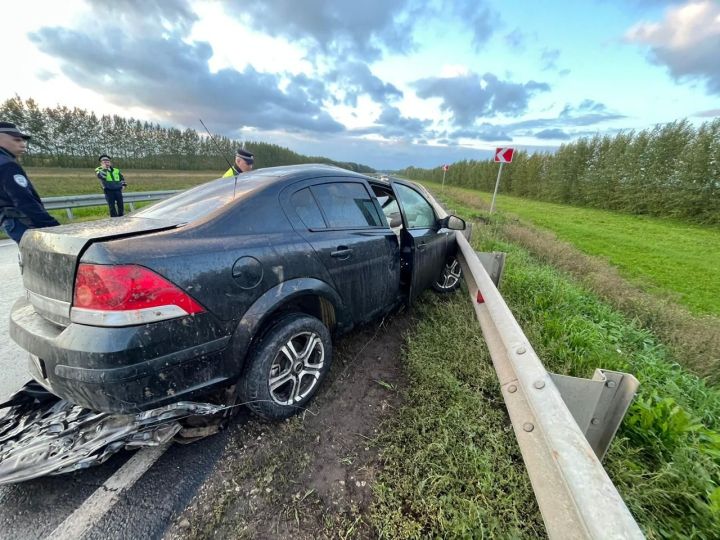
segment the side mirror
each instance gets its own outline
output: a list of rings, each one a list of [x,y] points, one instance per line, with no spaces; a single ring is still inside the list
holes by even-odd
[[[450,215],[440,220],[439,224],[440,228],[447,228],[453,230],[466,230],[466,224],[464,220],[454,215]]]

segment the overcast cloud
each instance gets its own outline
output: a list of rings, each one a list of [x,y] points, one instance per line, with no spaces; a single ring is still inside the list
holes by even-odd
[[[43,28],[31,36],[41,50],[62,59],[62,72],[80,85],[98,91],[117,104],[150,108],[168,121],[194,127],[200,114],[218,128],[226,131],[248,126],[263,130],[281,129],[336,133],[344,130],[344,126],[332,118],[322,107],[321,100],[324,96],[323,83],[304,76],[261,73],[248,65],[243,72],[227,69],[211,74],[207,63],[213,51],[207,43],[199,42],[189,44],[179,39],[148,38],[132,40],[116,40],[114,31],[85,33],[58,28]],[[280,81],[286,82],[286,88],[281,90]],[[241,126],[232,119],[241,117]]]
[[[630,29],[625,37],[629,42],[650,46],[650,59],[657,64],[666,66],[673,78],[680,81],[687,80],[698,80],[704,82],[710,92],[720,95],[720,3],[713,0],[702,0],[671,8],[661,22],[643,22]]]
[[[28,43],[16,78],[3,82],[0,97],[36,97],[33,92],[46,92],[42,105],[84,106],[84,100],[112,107],[112,114],[132,107],[142,119],[182,128],[197,128],[201,116],[215,132],[231,137],[267,140],[308,154],[384,167],[433,164],[485,155],[482,149],[508,143],[529,149],[544,149],[581,136],[643,128],[684,117],[699,119],[717,117],[720,92],[720,4],[713,0],[604,0],[568,10],[555,0],[536,13],[514,3],[489,0],[237,0],[218,2],[191,0],[64,0],[64,4],[26,0],[31,6],[13,12],[12,43]],[[20,92],[19,80],[29,71],[32,76]],[[15,62],[14,50],[4,61]]]
[[[469,127],[479,118],[501,115],[518,116],[526,111],[531,97],[537,93],[549,91],[549,84],[532,81],[525,83],[515,83],[500,80],[497,76],[491,73],[486,73],[482,76],[475,73],[460,76],[444,78],[434,77],[417,80],[413,85],[420,98],[441,98],[441,110],[451,112],[456,126]]]

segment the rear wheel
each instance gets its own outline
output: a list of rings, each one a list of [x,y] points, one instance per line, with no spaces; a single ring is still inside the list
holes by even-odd
[[[433,289],[438,292],[443,293],[451,292],[455,290],[459,287],[462,274],[461,266],[457,258],[453,256],[447,260],[439,277],[432,285]]]
[[[254,348],[239,387],[240,399],[257,415],[266,420],[278,420],[287,418],[301,411],[314,395],[329,370],[332,357],[332,345],[329,331],[321,321],[314,317],[299,312],[279,318],[262,337]]]

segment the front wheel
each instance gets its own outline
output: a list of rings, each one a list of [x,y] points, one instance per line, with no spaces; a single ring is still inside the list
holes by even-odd
[[[329,370],[332,357],[332,345],[329,331],[321,321],[314,317],[299,312],[279,318],[262,337],[254,348],[239,386],[239,397],[258,416],[267,420],[281,420],[300,412],[313,396]]]
[[[459,287],[462,274],[461,266],[457,258],[453,256],[447,260],[439,278],[434,282],[432,286],[435,291],[442,293],[446,293],[454,291]]]

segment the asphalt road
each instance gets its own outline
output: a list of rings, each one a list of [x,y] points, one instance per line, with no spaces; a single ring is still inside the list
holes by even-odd
[[[16,299],[23,295],[24,290],[22,286],[21,274],[17,260],[17,246],[12,240],[0,240],[0,393],[0,402],[5,400],[30,379],[27,369],[27,354],[10,339],[8,333],[8,322],[10,310]]]
[[[151,464],[150,468],[124,491],[117,490],[112,497],[114,503],[108,511],[99,515],[91,513],[93,496],[108,490],[106,482],[113,486],[126,480],[123,476],[131,459],[137,459],[140,452],[121,452],[101,466],[65,475],[41,478],[14,485],[0,486],[0,539],[24,539],[47,538],[64,525],[86,513],[89,517],[89,526],[82,537],[87,539],[160,538],[176,516],[183,511],[212,470],[227,441],[227,433],[221,433],[189,445],[173,445]],[[5,399],[30,379],[26,367],[26,353],[11,341],[8,335],[8,319],[11,306],[24,291],[17,261],[17,248],[13,242],[0,239],[0,401]],[[55,538],[69,537],[55,534]]]

